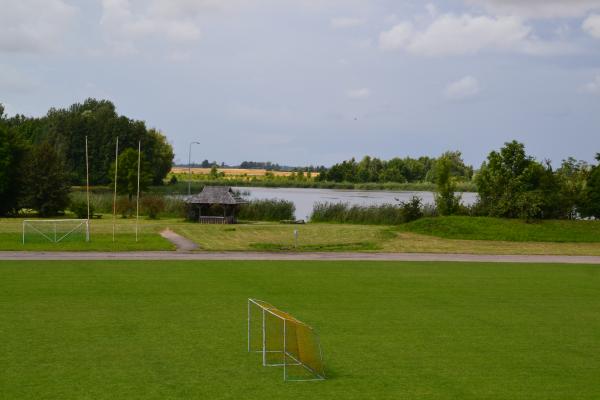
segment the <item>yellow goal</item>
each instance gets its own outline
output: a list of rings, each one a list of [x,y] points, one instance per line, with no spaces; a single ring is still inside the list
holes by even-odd
[[[248,299],[248,352],[261,353],[263,366],[274,366],[283,368],[283,376],[285,381],[308,381],[325,379],[324,367],[319,337],[313,328],[285,312],[280,310],[268,303],[257,299]]]

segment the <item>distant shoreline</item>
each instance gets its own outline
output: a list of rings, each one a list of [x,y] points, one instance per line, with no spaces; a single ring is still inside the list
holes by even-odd
[[[378,182],[358,183],[347,182],[317,181],[312,178],[292,179],[287,176],[276,175],[270,178],[262,176],[239,176],[227,175],[215,178],[209,177],[203,174],[201,176],[192,174],[192,187],[199,188],[206,185],[223,186],[254,187],[277,188],[295,188],[328,189],[367,190],[406,191],[435,191],[436,185],[430,182],[416,182],[408,183],[388,182],[382,183]],[[180,173],[175,175],[169,175],[177,177],[177,183],[153,187],[158,192],[167,192],[182,191],[187,192],[188,178],[187,174]],[[457,192],[477,192],[476,185],[472,182],[457,182],[456,189]]]
[[[334,182],[304,181],[291,181],[277,180],[271,181],[262,179],[260,180],[253,180],[231,179],[226,178],[222,179],[193,180],[191,184],[191,188],[193,192],[197,192],[204,186],[260,187],[267,188],[286,188],[319,189],[391,191],[416,191],[431,192],[435,191],[435,184],[431,183],[362,183]],[[187,193],[188,187],[188,182],[180,180],[175,184],[170,184],[166,183],[162,186],[151,186],[147,191],[148,193],[181,194]],[[477,193],[475,185],[471,183],[457,183],[456,192],[469,193]],[[90,189],[95,192],[100,192],[113,190],[107,186],[95,186]],[[79,186],[73,186],[73,190],[85,190],[85,187]]]

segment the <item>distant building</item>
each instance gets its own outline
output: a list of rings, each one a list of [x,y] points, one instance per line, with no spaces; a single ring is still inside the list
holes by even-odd
[[[202,191],[198,194],[187,197],[184,201],[188,204],[187,215],[188,219],[194,221],[205,224],[236,224],[236,213],[240,206],[247,202],[237,196],[230,187],[218,186],[205,186]]]

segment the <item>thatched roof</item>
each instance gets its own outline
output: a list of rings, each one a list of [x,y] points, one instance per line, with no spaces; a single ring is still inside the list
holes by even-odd
[[[191,204],[208,204],[231,205],[242,204],[246,203],[245,201],[235,195],[233,191],[230,187],[218,186],[205,186],[199,194],[188,197],[185,201]]]

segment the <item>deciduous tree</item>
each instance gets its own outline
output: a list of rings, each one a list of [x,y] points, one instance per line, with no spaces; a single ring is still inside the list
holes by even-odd
[[[137,193],[138,177],[138,153],[135,149],[128,148],[118,156],[117,181],[117,192],[120,194],[127,194],[130,202],[132,198]],[[142,153],[140,171],[140,191],[145,190],[152,182],[152,175],[150,171],[151,167]],[[112,185],[114,185],[114,176],[115,166],[114,162],[111,166]]]
[[[66,209],[69,204],[69,196],[70,188],[69,177],[65,165],[64,157],[53,145],[48,142],[44,142],[34,147],[26,159],[25,178],[25,205],[37,211],[41,216],[46,217],[58,215]]]

